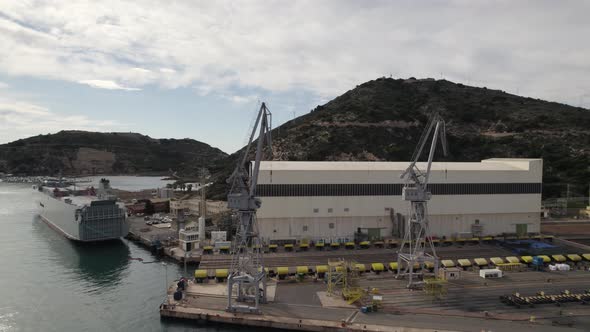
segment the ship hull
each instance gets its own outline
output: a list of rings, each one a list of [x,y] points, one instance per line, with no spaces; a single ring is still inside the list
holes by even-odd
[[[60,199],[53,197],[42,192],[38,192],[36,202],[38,214],[43,221],[53,229],[67,238],[74,241],[87,242],[103,241],[117,239],[127,235],[128,231],[128,227],[124,209],[120,207],[114,202],[100,202],[87,206],[79,206],[67,203]]]

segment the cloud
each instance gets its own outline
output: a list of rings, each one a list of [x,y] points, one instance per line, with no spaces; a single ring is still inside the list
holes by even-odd
[[[4,101],[0,99],[0,112],[6,114],[11,113],[19,115],[36,116],[47,116],[51,114],[48,109],[44,107],[24,102],[14,101]]]
[[[567,6],[554,2],[521,1],[475,2],[450,1],[444,2],[386,1],[255,1],[241,2],[225,1],[195,2],[125,1],[75,2],[67,0],[3,1],[0,5],[0,72],[11,75],[22,75],[78,82],[99,88],[133,90],[148,85],[157,85],[163,88],[196,87],[198,91],[221,91],[233,87],[261,89],[276,93],[298,90],[312,91],[319,99],[329,99],[367,80],[382,76],[407,77],[440,77],[541,98],[576,103],[590,86],[590,43],[583,42],[590,33],[590,22],[586,15],[590,10],[590,2],[568,2]]]
[[[78,83],[85,84],[95,88],[105,89],[112,90],[122,90],[135,91],[140,90],[142,89],[136,88],[126,87],[122,86],[117,83],[113,81],[105,80],[80,80],[82,81],[78,81]]]
[[[47,108],[27,101],[14,100],[13,98],[0,96],[0,142],[7,142],[22,138],[36,135],[56,132],[62,130],[72,129],[94,131],[111,131],[115,128],[121,128],[120,124],[114,122],[109,120],[97,120],[81,115],[70,115],[53,112]]]
[[[9,85],[5,83],[0,81],[0,89],[4,89],[8,87]]]
[[[235,103],[242,104],[244,104],[256,101],[258,99],[257,96],[252,95],[244,96],[237,95],[233,95],[231,96],[224,96],[222,97],[226,98]]]

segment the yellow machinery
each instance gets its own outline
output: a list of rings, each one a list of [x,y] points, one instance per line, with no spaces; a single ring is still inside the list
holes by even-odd
[[[216,269],[215,272],[215,277],[218,282],[222,282],[226,279],[227,279],[229,274],[229,270],[227,269]]]
[[[451,267],[455,267],[455,263],[451,260],[442,260],[441,262],[444,267],[449,268]]]
[[[289,268],[287,267],[277,267],[277,274],[280,280],[284,280],[289,274]]]
[[[317,265],[316,268],[316,276],[319,278],[324,278],[326,274],[328,271],[328,266],[326,265]]]
[[[207,270],[203,269],[197,269],[199,270],[195,270],[194,276],[197,283],[202,283],[208,278],[208,274]]]
[[[521,256],[521,260],[525,263],[527,264],[531,264],[533,260],[533,257],[531,256]]]
[[[471,261],[468,259],[458,259],[457,261],[459,266],[464,269],[470,268],[472,265]]]
[[[371,265],[371,269],[374,273],[379,274],[381,272],[385,271],[385,266],[381,263],[372,263]]]
[[[488,261],[484,258],[475,258],[474,261],[479,268],[484,267],[488,265]]]
[[[439,300],[443,298],[447,295],[448,284],[446,279],[440,278],[425,278],[424,281],[424,291],[434,300]]]
[[[578,262],[582,260],[583,259],[579,256],[581,255],[575,254],[569,254],[567,255],[568,259],[569,259],[574,262]]]
[[[505,258],[508,263],[519,263],[520,261],[518,257],[514,256],[509,256],[505,257]]]
[[[526,265],[525,264],[517,263],[498,263],[500,264],[496,264],[497,268],[501,270],[502,271],[519,271],[517,272],[524,271],[526,267]]]
[[[354,261],[346,261],[341,259],[336,261],[329,261],[327,274],[328,291],[327,289],[328,295],[332,296],[339,293],[349,304],[351,304],[359,300],[363,297],[364,293],[363,289],[359,285],[359,269]]]
[[[490,260],[494,265],[503,264],[505,263],[503,259],[499,257],[494,257],[490,258]]]

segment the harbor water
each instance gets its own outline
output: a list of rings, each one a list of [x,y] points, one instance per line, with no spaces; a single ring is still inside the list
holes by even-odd
[[[183,268],[173,262],[166,262],[151,254],[147,249],[127,240],[90,244],[79,244],[66,239],[36,217],[30,184],[0,183],[0,332],[23,331],[231,331],[236,328],[197,325],[189,322],[169,322],[160,320],[158,306],[164,300],[165,286],[183,273]],[[159,179],[136,177],[109,177],[114,188],[133,190],[153,188],[159,184]],[[142,258],[142,262],[130,258]]]

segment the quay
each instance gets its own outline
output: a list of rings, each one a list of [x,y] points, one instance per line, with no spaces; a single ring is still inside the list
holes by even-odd
[[[132,216],[128,217],[129,227],[129,233],[126,237],[130,240],[135,241],[150,249],[152,252],[162,254],[180,263],[184,263],[185,259],[188,264],[198,264],[201,259],[201,252],[197,250],[192,251],[186,255],[183,249],[177,246],[178,232],[175,223],[171,223],[170,228],[162,228],[146,225],[144,219],[139,217]]]
[[[365,313],[357,306],[348,304],[342,298],[327,296],[325,282],[307,280],[295,283],[291,281],[271,280],[273,287],[272,301],[261,306],[262,315],[225,312],[227,304],[226,283],[189,283],[181,301],[175,301],[172,297],[174,287],[169,288],[169,295],[160,307],[161,318],[187,319],[200,323],[215,323],[257,327],[310,331],[486,331],[583,331],[590,322],[590,308],[580,304],[569,304],[560,306],[550,305],[519,309],[505,305],[498,297],[518,290],[523,294],[534,294],[539,291],[554,292],[565,289],[589,289],[590,283],[587,271],[548,273],[528,271],[511,273],[504,279],[480,279],[475,272],[467,271],[461,280],[449,281],[448,295],[442,300],[434,300],[422,291],[408,291],[405,280],[398,280],[389,275],[362,278],[361,287],[378,288],[383,300],[382,308],[375,312]],[[552,281],[546,281],[550,274]]]
[[[168,295],[159,308],[162,319],[182,319],[201,324],[216,323],[255,327],[308,331],[505,331],[585,331],[590,322],[590,309],[583,302],[562,303],[551,300],[564,294],[581,294],[590,290],[590,247],[548,236],[544,241],[558,244],[563,254],[547,255],[548,262],[538,271],[529,261],[527,256],[514,256],[514,252],[493,244],[451,245],[437,248],[437,253],[451,266],[460,270],[461,278],[447,281],[444,295],[434,295],[423,290],[407,290],[405,280],[395,278],[396,271],[385,261],[394,261],[395,248],[342,249],[328,250],[281,251],[265,254],[265,261],[269,269],[267,303],[261,305],[262,315],[226,312],[227,300],[227,269],[232,256],[228,254],[203,254],[194,279],[189,280],[181,300],[174,300],[175,284],[168,289]],[[366,270],[359,271],[358,286],[367,290],[364,294],[377,294],[381,299],[378,310],[367,312],[361,310],[367,299],[351,304],[339,294],[330,294],[326,276],[318,274],[317,265],[341,258],[363,265]],[[490,256],[506,261],[513,257],[518,260],[519,269],[505,269],[503,278],[485,279],[479,276],[479,268],[500,268]],[[518,294],[531,297],[541,294],[557,294],[544,296],[550,304],[534,305],[516,308],[501,301],[502,296]],[[571,267],[571,271],[549,271],[548,265],[560,263],[563,257]],[[384,260],[384,270],[375,270],[372,262]],[[479,266],[477,257],[485,257],[486,266]],[[299,273],[300,265],[306,265],[308,273]]]

